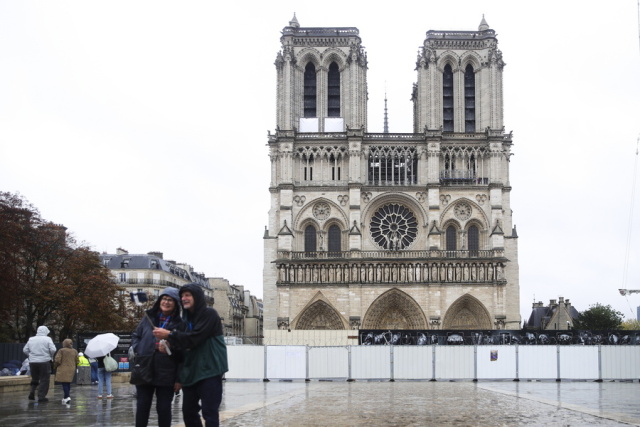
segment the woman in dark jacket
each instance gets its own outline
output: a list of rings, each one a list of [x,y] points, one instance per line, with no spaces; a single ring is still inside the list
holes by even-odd
[[[132,335],[131,345],[135,354],[140,356],[153,355],[153,380],[151,384],[136,385],[137,393],[136,427],[147,427],[154,393],[156,397],[156,408],[158,415],[158,423],[160,427],[169,427],[171,423],[171,405],[174,394],[182,387],[178,382],[178,369],[180,354],[176,349],[170,349],[170,356],[164,348],[165,343],[157,340],[153,335],[153,327],[183,330],[183,323],[180,317],[180,299],[177,289],[168,287],[161,293],[153,307],[146,312],[148,316],[143,318]]]

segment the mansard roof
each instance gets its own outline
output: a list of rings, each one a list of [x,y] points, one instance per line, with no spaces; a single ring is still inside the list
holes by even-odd
[[[138,270],[145,269],[162,271],[184,279],[185,281],[197,283],[206,288],[210,288],[209,282],[205,278],[204,274],[195,273],[187,270],[179,266],[173,261],[165,260],[155,255],[149,254],[100,254],[103,265],[112,270],[124,269],[133,270]]]

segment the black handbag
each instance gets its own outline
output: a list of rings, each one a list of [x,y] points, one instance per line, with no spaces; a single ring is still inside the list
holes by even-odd
[[[153,360],[155,353],[149,355],[136,355],[131,365],[131,371],[130,384],[135,385],[142,385],[151,384],[153,380],[154,375],[153,368]]]

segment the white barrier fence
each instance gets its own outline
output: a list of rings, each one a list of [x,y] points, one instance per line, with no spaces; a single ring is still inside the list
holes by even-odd
[[[497,346],[493,345],[427,346],[338,346],[326,347],[304,346],[243,346],[227,346],[229,370],[225,376],[227,380],[346,380],[528,380],[640,380],[640,346]]]

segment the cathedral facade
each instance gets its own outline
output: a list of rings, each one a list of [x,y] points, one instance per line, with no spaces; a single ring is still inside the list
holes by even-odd
[[[483,19],[477,31],[428,31],[416,63],[417,79],[413,86],[413,133],[388,133],[367,132],[367,59],[357,27],[301,27],[295,17],[282,31],[281,49],[277,54],[277,128],[267,139],[271,164],[269,224],[264,234],[264,328],[297,330],[394,329],[520,329],[517,235],[512,222],[509,176],[512,136],[503,131],[503,61],[495,33]]]

